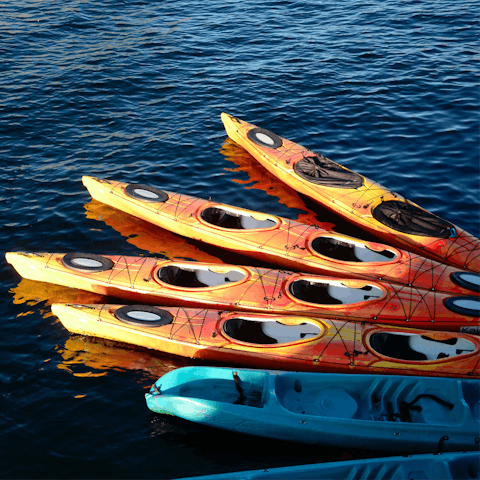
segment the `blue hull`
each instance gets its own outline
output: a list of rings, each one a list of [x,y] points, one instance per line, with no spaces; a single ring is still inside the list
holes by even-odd
[[[146,396],[147,405],[154,412],[169,414],[205,425],[248,434],[298,442],[333,445],[356,448],[366,445],[371,449],[410,453],[435,453],[449,451],[478,451],[480,432],[479,406],[480,398],[480,382],[473,380],[442,378],[308,373],[205,367],[186,367],[169,372],[158,380]]]
[[[453,480],[480,479],[480,457],[479,453],[463,452],[457,453],[446,453],[439,455],[426,454],[407,457],[391,457],[316,464],[228,473],[185,478],[180,480],[309,480],[345,479],[367,480]]]

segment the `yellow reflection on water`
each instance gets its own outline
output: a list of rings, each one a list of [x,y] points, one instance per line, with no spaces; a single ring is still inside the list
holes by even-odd
[[[155,380],[169,371],[190,364],[188,360],[159,354],[156,352],[141,348],[123,344],[118,342],[73,334],[68,338],[63,347],[59,347],[59,352],[63,360],[57,368],[65,370],[78,377],[100,377],[106,375],[112,370],[122,371],[129,370],[139,370]]]
[[[84,206],[87,218],[93,219],[104,222],[122,235],[127,238],[127,242],[141,249],[149,252],[163,255],[170,259],[177,258],[188,258],[203,262],[225,263],[219,258],[209,254],[199,248],[186,239],[180,236],[135,217],[108,206],[93,199]]]
[[[30,306],[34,306],[41,302],[46,302],[47,306],[56,303],[106,303],[107,297],[98,294],[43,282],[34,281],[26,279],[22,279],[16,287],[11,288],[9,293],[13,294],[13,304],[26,304]],[[22,312],[17,316],[27,315],[34,312]]]
[[[63,346],[58,346],[57,350],[62,359],[57,368],[65,370],[78,377],[99,377],[107,375],[110,370],[142,370],[149,377],[156,379],[171,370],[189,364],[187,359],[173,357],[153,351],[117,342],[75,334],[71,334]],[[13,303],[33,306],[44,302],[48,307],[54,303],[93,304],[113,303],[110,298],[93,293],[51,284],[22,279],[18,285],[9,291],[13,296]],[[39,314],[45,318],[53,317],[51,309],[42,307],[19,313],[17,317],[33,314]],[[119,299],[114,303],[122,303]]]
[[[225,169],[234,172],[243,172],[247,173],[250,179],[246,181],[234,179],[234,182],[245,186],[244,188],[249,189],[253,188],[265,191],[269,195],[278,197],[280,203],[290,208],[298,209],[307,212],[299,214],[297,221],[307,224],[319,226],[327,230],[331,230],[335,225],[329,222],[320,222],[317,218],[317,214],[308,208],[297,192],[282,182],[268,171],[259,163],[245,150],[239,146],[228,137],[222,146],[220,152],[230,161],[239,166],[234,169]],[[254,182],[255,183],[247,187],[246,184]]]

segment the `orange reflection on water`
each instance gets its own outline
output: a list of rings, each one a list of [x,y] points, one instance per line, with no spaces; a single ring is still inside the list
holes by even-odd
[[[34,281],[26,279],[22,279],[17,286],[10,289],[9,293],[13,294],[13,304],[25,304],[32,306],[45,301],[48,306],[57,303],[106,303],[107,297],[98,294],[43,282]],[[45,317],[53,316],[49,308]]]
[[[191,365],[187,359],[157,355],[145,349],[107,340],[73,334],[67,340],[64,346],[58,350],[64,362],[57,365],[59,369],[65,370],[78,377],[97,377],[107,375],[110,370],[124,371],[129,370],[138,370],[145,372],[147,376],[155,380],[169,371],[184,366]]]
[[[332,230],[335,224],[328,222],[323,222],[319,221],[315,212],[309,209],[296,191],[282,182],[267,170],[258,162],[245,150],[234,142],[228,137],[222,146],[221,153],[230,161],[239,166],[234,169],[225,169],[234,172],[246,172],[249,176],[251,180],[245,181],[233,178],[233,182],[243,185],[253,182],[255,184],[243,188],[250,189],[254,188],[265,191],[269,195],[278,197],[280,203],[290,208],[298,209],[306,212],[298,215],[298,221],[310,225],[316,225],[327,230]]]
[[[163,359],[144,349],[107,340],[75,334],[71,334],[64,345],[57,348],[63,360],[57,367],[79,377],[97,377],[107,375],[109,370],[140,370],[146,372],[149,377],[156,379],[168,371],[188,364],[188,360],[180,358],[171,358],[167,355]],[[104,304],[109,303],[109,298],[101,295],[89,292],[46,283],[22,279],[18,285],[10,290],[14,304],[24,304],[32,306],[45,302],[48,307],[54,303]],[[54,316],[50,308],[37,308],[33,311],[20,312],[17,317],[33,314],[39,314],[46,318]]]
[[[163,255],[169,259],[178,258],[182,258],[193,259],[202,262],[224,263],[221,259],[205,252],[186,239],[180,236],[135,217],[108,206],[93,199],[84,206],[87,218],[93,219],[104,222],[122,235],[127,238],[127,242],[141,249],[149,252]]]

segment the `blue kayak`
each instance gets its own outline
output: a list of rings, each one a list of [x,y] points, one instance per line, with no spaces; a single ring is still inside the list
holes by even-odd
[[[159,379],[146,395],[147,406],[154,412],[174,415],[197,423],[232,431],[290,441],[358,448],[367,445],[370,449],[412,453],[435,453],[447,451],[470,451],[479,449],[480,425],[479,410],[480,382],[476,380],[380,375],[358,375],[323,373],[307,373],[210,367],[183,367],[169,372]]]
[[[351,479],[364,480],[453,480],[480,479],[480,456],[478,452],[456,452],[437,455],[428,454],[399,457],[378,458],[306,465],[257,470],[184,478],[180,480],[311,480]]]

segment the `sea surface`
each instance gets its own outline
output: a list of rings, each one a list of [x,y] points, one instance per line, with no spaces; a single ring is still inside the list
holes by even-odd
[[[110,298],[22,279],[3,258],[6,251],[116,253],[239,263],[250,260],[184,239],[91,200],[80,179],[84,175],[145,184],[311,223],[366,238],[365,234],[302,197],[261,168],[245,151],[227,139],[220,117],[222,110],[301,144],[375,180],[472,233],[480,237],[479,134],[479,2],[463,0],[224,0],[192,1],[128,0],[0,1],[0,281],[2,313],[0,323],[0,478],[166,478],[396,454],[368,450],[369,445],[359,444],[358,449],[303,445],[228,433],[149,412],[143,397],[155,380],[171,369],[199,363],[151,351],[69,333],[51,312],[51,303],[103,303]]]

